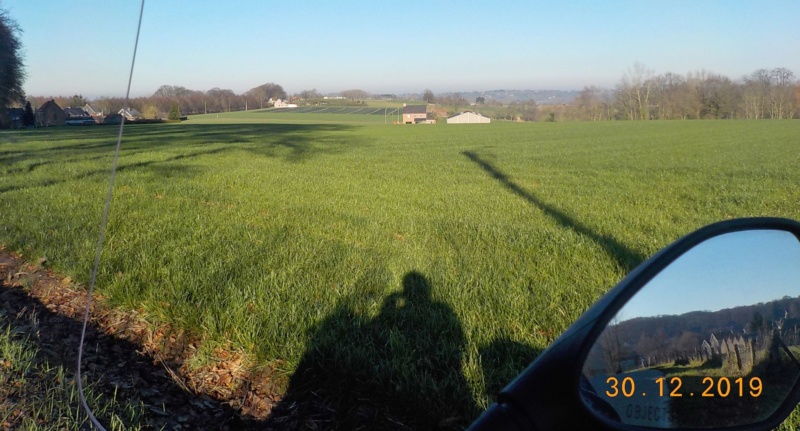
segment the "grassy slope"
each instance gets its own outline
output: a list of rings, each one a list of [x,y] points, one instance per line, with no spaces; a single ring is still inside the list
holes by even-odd
[[[122,306],[143,309],[154,319],[177,322],[219,341],[228,340],[291,372],[317,357],[307,352],[322,351],[357,374],[365,363],[379,361],[376,393],[391,387],[406,395],[407,408],[435,405],[426,421],[472,414],[487,403],[486,391],[502,384],[633,266],[679,236],[708,223],[731,217],[766,215],[800,218],[799,122],[686,122],[547,124],[499,124],[455,127],[365,126],[333,124],[183,124],[127,128],[98,288]],[[0,241],[50,259],[58,268],[84,282],[88,277],[115,133],[110,129],[62,129],[2,134],[0,153]],[[423,351],[462,352],[461,369],[420,377],[414,363]],[[431,298],[411,300],[402,283],[414,270],[423,276],[431,290]],[[447,329],[444,341],[426,327]],[[446,357],[430,367],[454,363]]]

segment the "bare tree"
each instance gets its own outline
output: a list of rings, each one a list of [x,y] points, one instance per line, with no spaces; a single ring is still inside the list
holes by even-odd
[[[738,109],[739,92],[737,86],[727,77],[702,70],[698,72],[688,74],[686,80],[691,96],[691,103],[686,107],[690,118],[703,119],[715,119],[734,118]]]
[[[653,71],[647,68],[642,63],[636,62],[626,71],[617,87],[618,93],[618,104],[629,120],[646,120],[650,119],[650,96],[654,85],[653,76]]]
[[[169,85],[162,85],[154,92],[153,97],[160,97],[173,98],[178,96],[177,91],[175,86]]]
[[[207,102],[204,92],[188,89],[184,87],[175,85],[162,85],[153,94],[146,103],[155,104],[158,108],[160,112],[169,112],[174,104],[178,104],[180,111],[184,113],[198,113],[203,112]]]
[[[216,87],[207,91],[206,94],[207,110],[213,112],[222,112],[226,111],[239,110],[239,105],[240,100],[232,90],[228,89],[221,89]]]
[[[117,97],[113,98],[107,97],[103,97],[93,101],[93,105],[95,105],[100,109],[107,115],[116,113],[125,106],[125,99]]]
[[[513,102],[507,105],[501,110],[496,111],[495,118],[516,121],[536,121],[538,116],[538,106],[535,101],[531,100],[520,102]]]
[[[599,341],[599,346],[601,349],[606,370],[610,373],[620,373],[623,371],[622,366],[622,359],[624,354],[619,332],[619,320],[615,317],[608,325],[601,335]]]
[[[322,97],[319,92],[318,93],[316,89],[313,89],[309,90],[304,90],[300,92],[299,97],[304,100],[308,101],[321,99]]]
[[[340,93],[343,97],[353,100],[363,100],[368,99],[369,95],[366,91],[358,89],[353,89],[349,90],[345,90]]]
[[[575,113],[578,120],[599,121],[605,119],[609,119],[607,115],[608,111],[605,105],[606,103],[603,96],[603,91],[593,85],[589,87],[584,87],[575,100]]]
[[[771,75],[769,70],[765,69],[759,69],[744,78],[744,100],[746,117],[754,119],[765,118],[768,94],[769,94],[771,85]]]
[[[795,109],[794,91],[795,75],[791,70],[784,68],[775,68],[770,72],[771,76],[772,85],[769,96],[770,106],[770,117],[776,119],[785,119],[793,117]]]
[[[800,112],[800,80],[794,87],[794,95],[793,104],[794,102],[793,109],[794,112],[791,118],[795,118],[795,114],[796,116],[799,110]]]
[[[685,103],[685,100],[690,97],[687,84],[683,76],[669,72],[665,74],[657,76],[654,80],[653,95],[653,100],[655,107],[655,118],[668,120],[677,119],[685,119],[686,115],[682,107]]]

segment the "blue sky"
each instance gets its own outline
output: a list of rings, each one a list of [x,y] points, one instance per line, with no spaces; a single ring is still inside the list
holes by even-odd
[[[622,321],[636,317],[664,315],[678,315],[693,311],[717,311],[723,309],[772,301],[787,296],[800,297],[800,243],[794,235],[785,231],[759,230],[732,233],[713,238],[695,247],[680,257],[649,282],[639,293],[632,298],[618,314],[617,318]]]
[[[658,73],[673,72],[682,74],[703,69],[738,79],[758,68],[787,67],[800,76],[800,57],[798,53],[800,1],[673,1],[660,3],[639,1],[447,1],[429,1],[413,4],[394,1],[263,1],[149,0],[146,5],[132,91],[132,96],[150,95],[163,83],[205,91],[213,87],[229,88],[238,93],[267,82],[280,83],[289,93],[314,88],[324,93],[356,88],[378,93],[422,92],[426,87],[438,92],[504,89],[579,89],[588,84],[611,88],[636,60]],[[124,95],[138,16],[139,1],[79,2],[44,0],[0,0],[22,29],[28,74],[26,93],[39,96],[82,94],[88,97]]]

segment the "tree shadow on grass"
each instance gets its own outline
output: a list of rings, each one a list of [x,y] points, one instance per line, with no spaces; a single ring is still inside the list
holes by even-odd
[[[289,161],[301,162],[315,155],[335,153],[355,145],[357,141],[350,136],[346,139],[326,139],[324,135],[332,133],[343,133],[355,130],[357,126],[337,124],[172,124],[138,125],[125,125],[122,141],[123,154],[127,151],[145,149],[176,149],[217,144],[237,145],[256,154],[284,158]],[[117,127],[94,127],[82,128],[61,127],[35,131],[28,135],[31,141],[56,142],[57,145],[40,145],[31,149],[14,149],[15,143],[0,147],[0,164],[9,165],[33,158],[59,159],[71,155],[91,156],[97,154],[113,153],[119,133]],[[82,141],[69,144],[58,144],[58,141]],[[284,149],[289,151],[281,153],[273,150]]]
[[[464,338],[458,318],[447,305],[432,300],[430,296],[431,285],[422,274],[412,271],[404,276],[403,292],[390,295],[384,301],[379,315],[371,320],[357,313],[347,304],[341,306],[317,327],[305,354],[291,379],[285,398],[276,406],[266,424],[282,429],[447,429],[464,427],[479,413],[461,371]]]
[[[118,163],[117,172],[122,172],[145,168],[150,168],[168,177],[172,177],[181,174],[187,175],[198,171],[196,167],[185,165],[164,165],[171,162],[186,160],[206,155],[218,154],[227,150],[227,148],[224,147],[207,150],[202,150],[191,153],[181,154],[163,159],[130,163]],[[32,183],[25,183],[21,185],[13,185],[4,187],[0,187],[0,194],[13,191],[36,187],[45,187],[80,180],[91,177],[110,177],[111,171],[109,166],[109,169],[95,169],[87,171],[67,177],[47,179]]]
[[[341,133],[352,130],[354,126],[338,125],[324,125],[258,124],[254,125],[139,125],[126,127],[118,167],[119,172],[152,167],[157,173],[173,175],[192,171],[171,163],[235,150],[244,151],[256,156],[282,159],[291,163],[301,163],[321,154],[335,154],[358,145],[359,140],[351,136],[341,140]],[[110,161],[116,145],[116,141],[92,142],[97,139],[111,139],[107,127],[98,127],[99,130],[78,129],[82,134],[73,133],[77,129],[58,128],[66,133],[50,132],[50,139],[68,139],[75,137],[91,140],[89,142],[27,150],[0,152],[0,163],[12,164],[35,159],[31,165],[7,169],[5,173],[16,174],[17,183],[0,187],[0,193],[35,187],[45,187],[95,176],[99,177],[110,176]],[[66,163],[102,159],[108,157],[109,168],[87,170],[81,173],[65,176],[54,168]],[[53,177],[31,182],[25,174],[48,165],[52,171]],[[150,151],[163,150],[164,154],[155,154],[151,160],[129,162],[129,156]],[[177,150],[181,153],[170,155]]]
[[[329,134],[340,134],[355,130],[357,126],[336,124],[182,124],[165,126],[154,129],[143,125],[136,125],[123,139],[123,143],[135,147],[149,147],[161,145],[173,140],[178,141],[184,146],[191,146],[213,144],[225,144],[240,148],[253,154],[275,158],[281,158],[290,162],[302,162],[318,155],[337,153],[357,145],[359,141],[349,134],[346,139],[328,139]]]
[[[645,260],[645,257],[609,235],[601,235],[566,213],[544,202],[512,181],[505,173],[475,153],[470,151],[463,151],[462,154],[476,164],[510,191],[524,199],[541,210],[565,228],[569,228],[590,239],[605,249],[606,253],[612,258],[627,272],[631,271],[640,263]]]

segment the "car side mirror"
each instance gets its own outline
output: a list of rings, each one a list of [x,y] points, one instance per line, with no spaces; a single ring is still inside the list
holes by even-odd
[[[778,425],[791,413],[800,399],[800,239],[800,222],[775,218],[751,218],[718,222],[683,237],[644,262],[592,306],[525,370],[498,394],[497,401],[469,428],[473,430],[496,429],[532,430],[569,429],[637,430],[647,428],[768,430]]]
[[[594,342],[583,365],[581,398],[590,411],[611,424],[639,425],[654,428],[716,428],[754,425],[768,420],[787,402],[793,407],[796,399],[791,396],[800,374],[800,242],[793,233],[782,230],[746,230],[715,236],[696,245],[677,258],[643,286],[614,316]]]

